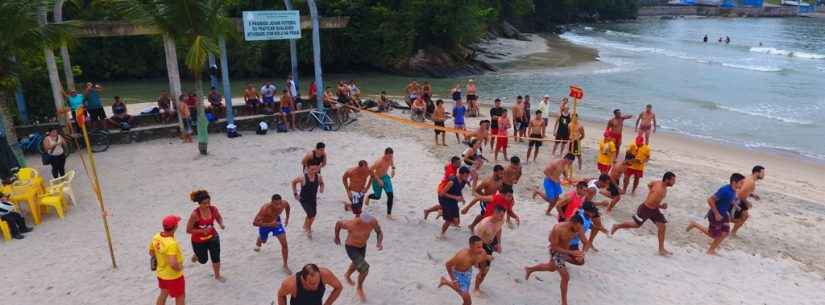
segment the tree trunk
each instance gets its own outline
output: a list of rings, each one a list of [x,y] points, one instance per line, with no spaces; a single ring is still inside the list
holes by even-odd
[[[181,85],[180,74],[176,49],[176,45],[174,39],[168,35],[163,35],[163,39],[166,63],[171,99],[173,103],[173,109],[176,109],[176,113],[180,113],[177,105],[178,97],[182,94]],[[181,136],[186,131],[184,130],[182,118],[178,115],[178,123]]]
[[[66,121],[65,114],[62,113],[64,108],[63,94],[55,58],[53,50],[45,47],[44,51],[47,67],[54,103],[56,110],[56,117],[61,125],[65,125]],[[42,1],[39,9],[38,10],[39,20],[41,25],[45,25],[47,22],[47,13],[45,5],[45,1]]]
[[[5,92],[0,91],[0,124],[2,127],[2,132],[15,155],[20,166],[21,167],[25,167],[26,163],[22,153],[16,144],[18,143],[16,132],[12,119],[12,116],[8,106],[10,102],[9,97]]]
[[[77,89],[75,85],[73,74],[73,70],[71,64],[70,57],[67,46],[65,43],[60,46],[60,52],[63,62],[63,67],[64,77],[66,81],[67,85],[67,90]],[[63,20],[63,16],[62,16],[64,0],[56,0],[53,12],[54,22],[57,23],[61,23]]]
[[[323,110],[323,93],[324,88],[321,65],[320,35],[319,17],[316,4],[314,0],[307,0],[312,21],[312,36],[314,60],[314,67],[316,86],[319,90],[316,99],[316,106],[319,110]]]
[[[208,153],[207,146],[208,148],[208,122],[206,118],[204,105],[203,98],[202,73],[195,72],[194,75],[195,85],[195,89],[198,95],[196,108],[197,110],[197,132],[198,146],[200,154],[205,155]]]

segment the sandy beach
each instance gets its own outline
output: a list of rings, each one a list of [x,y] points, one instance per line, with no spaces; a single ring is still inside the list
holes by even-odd
[[[287,231],[290,248],[290,266],[294,271],[310,261],[329,268],[341,278],[349,262],[343,248],[332,243],[334,222],[351,216],[341,207],[345,196],[339,177],[359,160],[375,161],[386,147],[394,147],[397,167],[395,221],[379,217],[386,235],[384,251],[376,251],[372,237],[366,258],[372,267],[365,286],[369,304],[460,304],[459,298],[450,290],[436,288],[438,277],[445,274],[443,263],[456,251],[465,246],[470,233],[466,227],[449,230],[446,242],[435,239],[441,221],[422,219],[422,209],[436,203],[435,187],[447,159],[465,149],[448,135],[448,147],[432,146],[432,130],[411,128],[363,114],[342,132],[294,132],[261,136],[250,133],[232,140],[218,134],[210,135],[210,156],[199,156],[195,147],[172,139],[117,146],[96,156],[105,199],[108,207],[118,269],[110,267],[99,211],[76,153],[71,156],[67,166],[81,172],[74,184],[80,205],[61,220],[50,214],[24,240],[0,243],[0,259],[3,263],[0,297],[7,304],[120,304],[153,302],[158,291],[154,274],[149,270],[146,246],[164,215],[172,213],[187,217],[195,205],[187,200],[190,191],[202,188],[209,190],[228,227],[221,234],[223,271],[227,283],[214,282],[210,266],[185,263],[188,304],[271,304],[281,281],[287,276],[281,269],[279,244],[270,241],[260,253],[252,252],[257,231],[250,225],[257,210],[273,193],[290,194],[288,182],[300,173],[299,159],[318,141],[326,142],[330,160],[323,173],[327,183],[326,192],[320,196],[315,238],[309,241],[299,229],[305,213],[291,197],[292,215]],[[821,180],[825,167],[790,157],[706,142],[661,132],[652,138],[653,155],[642,183],[657,179],[667,170],[677,173],[677,182],[668,195],[668,247],[675,255],[665,258],[656,255],[655,227],[649,224],[636,231],[621,231],[614,237],[600,236],[595,243],[601,252],[588,252],[586,265],[571,267],[570,304],[788,304],[820,304],[825,297],[822,287],[825,265],[820,257],[825,249],[825,238],[808,232],[819,232],[823,229],[825,183]],[[545,205],[530,198],[528,189],[541,183],[541,169],[552,159],[545,144],[536,164],[525,165],[525,174],[516,188],[516,210],[524,219],[520,227],[506,228],[503,234],[503,253],[498,253],[480,294],[473,295],[474,304],[559,304],[558,274],[537,274],[528,282],[523,282],[523,267],[547,260],[547,232],[556,221],[544,216]],[[767,167],[767,178],[756,186],[762,198],[751,212],[751,219],[736,238],[725,241],[718,258],[704,255],[709,240],[695,232],[688,234],[683,231],[689,220],[700,220],[706,209],[706,200],[735,170],[746,174],[755,163]],[[585,167],[576,177],[595,176],[594,146],[604,122],[588,122],[583,149]],[[611,215],[602,216],[606,226],[628,220],[647,192],[642,186],[636,196],[626,196]],[[337,304],[358,304],[353,287],[346,285]],[[189,236],[179,230],[177,235],[187,259],[192,253]],[[385,214],[384,198],[368,207],[373,216]],[[526,143],[511,143],[511,152],[524,158]],[[27,160],[46,175],[36,156]],[[478,119],[468,119],[468,126],[477,126]],[[467,214],[461,221],[466,225],[473,217]],[[486,165],[483,172],[486,177],[493,166]],[[627,128],[624,138],[629,138],[633,128]]]

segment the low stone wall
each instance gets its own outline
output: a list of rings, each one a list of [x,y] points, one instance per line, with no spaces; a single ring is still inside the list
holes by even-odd
[[[650,7],[644,7],[639,9],[639,16],[718,16],[741,17],[790,17],[798,15],[798,8],[789,6],[756,8],[754,7],[739,7],[730,9],[717,7],[691,6],[654,6]]]

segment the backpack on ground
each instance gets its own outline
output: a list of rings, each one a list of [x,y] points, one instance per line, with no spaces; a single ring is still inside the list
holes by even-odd
[[[268,131],[268,125],[266,122],[262,121],[261,122],[260,121],[256,130],[256,134],[261,135],[266,135]]]

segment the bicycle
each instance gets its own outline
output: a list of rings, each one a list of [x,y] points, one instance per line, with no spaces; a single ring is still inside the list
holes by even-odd
[[[320,127],[324,130],[335,131],[339,130],[343,125],[343,120],[336,114],[334,119],[327,113],[331,110],[326,109],[320,110],[316,108],[309,111],[305,117],[298,122],[298,129],[304,131],[312,131],[316,127]]]

